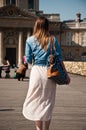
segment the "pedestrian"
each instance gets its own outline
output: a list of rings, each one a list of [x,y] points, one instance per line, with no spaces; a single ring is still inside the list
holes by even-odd
[[[26,75],[26,71],[28,67],[27,63],[22,63],[24,64],[20,64],[20,66],[16,69],[18,70],[15,70],[16,75],[15,76],[14,78],[17,78],[19,82],[22,78],[22,82],[23,80],[24,79]]]
[[[24,54],[23,59],[23,63],[26,63],[26,56]]]
[[[32,64],[33,61],[33,65],[31,70],[29,83],[29,87],[26,98],[25,99],[23,106],[23,114],[26,119],[31,120],[35,122],[36,130],[43,130],[43,125],[45,128],[45,130],[49,130],[50,123],[52,118],[52,114],[55,102],[56,88],[56,83],[53,81],[47,78],[47,60],[50,53],[50,38],[51,36],[49,32],[49,20],[42,16],[38,17],[37,18],[34,27],[33,35],[27,38],[26,43],[26,51],[25,49],[26,61],[27,63]],[[56,45],[56,50],[59,54],[59,58],[62,62],[62,59],[61,50],[58,42],[56,37],[54,35],[54,41]],[[68,76],[68,81],[70,81],[69,77]]]
[[[6,78],[10,78],[10,73],[9,75],[10,71],[10,62],[8,58],[6,57],[8,56],[5,56],[4,61],[4,66],[3,64],[2,70],[4,70],[6,74],[5,77]]]
[[[10,66],[10,62],[7,57],[8,56],[5,56],[4,61],[5,63],[4,64],[5,68],[6,66],[9,67]]]

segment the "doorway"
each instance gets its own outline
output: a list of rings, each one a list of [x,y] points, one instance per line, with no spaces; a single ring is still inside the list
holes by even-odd
[[[9,60],[12,67],[16,66],[16,48],[6,48],[6,55]]]

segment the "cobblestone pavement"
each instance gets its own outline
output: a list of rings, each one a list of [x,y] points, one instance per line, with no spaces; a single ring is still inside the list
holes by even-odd
[[[86,130],[86,77],[83,77],[78,75],[74,75],[70,74],[71,80],[71,82],[69,86],[63,85],[65,86],[57,86],[56,98],[56,102],[55,107],[53,113],[52,121],[51,123],[50,130]],[[5,75],[3,72],[3,78],[0,79],[0,130],[35,130],[35,127],[33,122],[25,119],[22,114],[22,108],[25,97],[27,92],[28,86],[29,78],[25,78],[24,81],[18,81],[18,80],[13,78],[14,71],[12,69],[11,78],[9,79],[5,79],[4,76]],[[28,76],[28,73],[27,74]]]

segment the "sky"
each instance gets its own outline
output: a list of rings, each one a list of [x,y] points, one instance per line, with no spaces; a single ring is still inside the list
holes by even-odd
[[[72,20],[76,19],[76,13],[81,13],[81,19],[86,18],[86,0],[39,0],[39,10],[41,10],[44,12],[42,13],[51,14],[55,13],[60,14],[60,19],[61,21],[66,20]]]

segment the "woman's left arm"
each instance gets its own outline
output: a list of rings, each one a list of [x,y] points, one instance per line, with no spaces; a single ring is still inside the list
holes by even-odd
[[[58,54],[59,52],[59,60],[60,60],[63,67],[67,75],[67,84],[71,83],[70,82],[70,78],[67,71],[63,62],[62,56],[62,52],[59,44],[57,39],[55,37],[56,50]]]
[[[65,72],[66,72],[67,78],[67,84],[71,83],[70,82],[70,78],[67,71],[63,62],[62,60],[61,63],[63,67]]]

